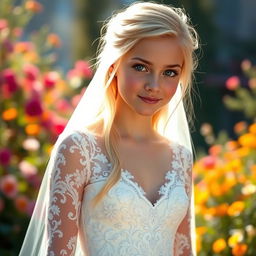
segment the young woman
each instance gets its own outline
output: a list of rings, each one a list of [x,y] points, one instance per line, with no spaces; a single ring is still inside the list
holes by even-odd
[[[192,160],[191,145],[187,121],[183,105],[184,97],[189,95],[191,84],[191,78],[195,65],[194,51],[198,44],[196,32],[189,24],[186,15],[180,10],[165,5],[152,3],[136,3],[112,17],[104,27],[96,72],[82,99],[72,116],[65,130],[56,142],[48,165],[35,208],[20,255],[49,256],[59,255],[114,256],[161,256],[194,255],[192,179]]]

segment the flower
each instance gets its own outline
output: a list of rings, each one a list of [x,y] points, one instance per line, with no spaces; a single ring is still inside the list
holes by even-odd
[[[31,81],[33,81],[37,79],[39,73],[39,69],[34,65],[30,64],[26,64],[23,69],[24,72],[27,79]]]
[[[201,159],[203,160],[201,160],[203,164],[204,168],[209,169],[213,169],[215,167],[216,163],[216,158],[212,156],[207,156],[203,158]]]
[[[17,209],[19,211],[23,213],[26,213],[28,208],[29,202],[28,198],[27,197],[23,195],[20,195],[16,197],[14,201],[15,206]]]
[[[229,247],[233,248],[236,245],[243,240],[243,235],[241,231],[239,229],[238,231],[234,231],[232,235],[229,237],[228,242]]]
[[[5,19],[0,19],[0,31],[3,30],[8,27],[8,21]]]
[[[249,132],[256,135],[256,123],[255,123],[251,125],[249,127]]]
[[[213,243],[212,248],[215,253],[219,253],[225,249],[226,247],[226,242],[223,238],[219,238],[221,239],[218,239]]]
[[[52,33],[48,35],[47,40],[47,41],[51,46],[56,47],[61,47],[61,43],[62,44],[60,39],[59,36],[53,33]]]
[[[241,145],[245,147],[254,148],[256,149],[256,134],[248,133],[246,134],[245,134],[241,136],[240,136],[238,140]]]
[[[27,102],[25,106],[25,111],[27,115],[32,116],[40,116],[43,112],[42,106],[40,100],[36,98],[33,98],[28,101]]]
[[[235,201],[237,202],[233,202],[229,207],[227,212],[229,216],[236,216],[240,215],[240,213],[244,210],[245,206],[245,203],[242,201]]]
[[[11,158],[11,153],[9,149],[5,148],[4,148],[0,150],[0,164],[4,166],[5,166],[9,165]]]
[[[81,76],[85,78],[91,78],[93,73],[92,72],[92,71],[88,62],[86,61],[80,60],[75,63],[75,69],[79,71]]]
[[[21,172],[24,177],[29,179],[31,177],[37,174],[38,171],[36,167],[27,161],[26,160],[22,160],[19,164],[19,168]]]
[[[1,180],[0,181],[0,188],[4,195],[5,195],[10,198],[14,198],[16,195],[18,191],[18,184],[15,176],[10,174],[3,176]]]
[[[234,90],[238,88],[240,84],[240,80],[239,77],[235,76],[233,76],[229,78],[226,80],[226,88],[230,90]]]
[[[4,111],[3,111],[2,115],[2,119],[6,121],[10,121],[16,118],[18,114],[17,109],[15,108],[10,108],[8,109]]]
[[[39,134],[41,129],[39,125],[37,124],[30,124],[26,126],[25,129],[26,133],[29,135],[34,136]]]
[[[240,134],[246,131],[247,127],[247,123],[243,121],[239,121],[241,122],[236,123],[234,127],[234,130],[236,134]]]
[[[2,74],[3,76],[4,81],[6,84],[7,85],[6,90],[11,94],[12,94],[18,90],[18,84],[16,80],[16,76],[13,70],[11,69],[5,69]]]
[[[43,82],[46,89],[50,89],[54,87],[59,78],[59,74],[56,72],[50,72],[45,75],[43,81],[45,82]]]
[[[236,244],[232,249],[232,255],[237,256],[241,256],[245,255],[245,254],[247,251],[248,246],[246,244],[240,243],[242,244]]]
[[[249,87],[253,90],[254,89],[256,89],[256,78],[251,78],[248,83]]]
[[[28,150],[29,151],[37,151],[39,149],[40,145],[39,141],[37,139],[33,138],[28,138],[24,140],[22,144],[24,149]]]
[[[26,9],[35,13],[41,12],[43,9],[43,7],[39,2],[31,0],[29,0],[25,2],[25,7]]]

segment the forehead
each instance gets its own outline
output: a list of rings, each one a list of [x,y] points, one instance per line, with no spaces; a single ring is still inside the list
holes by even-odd
[[[130,51],[123,56],[123,59],[127,60],[131,59],[135,57],[145,58],[146,60],[156,64],[159,63],[166,65],[174,64],[178,64],[182,65],[183,61],[183,56],[181,46],[179,41],[176,37],[166,36],[160,36],[158,37],[151,37],[142,39],[137,43],[135,45]]]

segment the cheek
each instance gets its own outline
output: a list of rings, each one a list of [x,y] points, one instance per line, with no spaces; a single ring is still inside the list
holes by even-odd
[[[174,84],[169,85],[165,87],[165,93],[168,98],[172,98],[176,91],[178,86],[178,83],[174,83]]]
[[[139,90],[142,81],[139,80],[139,79],[132,75],[126,74],[128,75],[124,76],[118,80],[118,88],[120,92],[127,93],[131,93],[136,91]]]

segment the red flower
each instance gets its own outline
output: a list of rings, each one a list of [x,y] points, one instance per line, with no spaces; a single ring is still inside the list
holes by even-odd
[[[59,78],[59,74],[56,72],[50,72],[46,74],[44,78],[44,85],[46,89],[50,89],[54,87]]]
[[[4,166],[7,166],[10,162],[11,157],[11,153],[9,149],[3,149],[1,150],[0,151],[0,164]]]
[[[39,116],[43,113],[43,109],[41,103],[38,98],[34,98],[30,100],[26,103],[25,107],[25,111],[27,115],[32,116]]]
[[[240,84],[240,80],[239,77],[235,76],[230,77],[228,80],[227,78],[226,85],[227,89],[232,90],[234,90],[238,88]]]
[[[204,167],[207,169],[213,169],[215,167],[216,163],[216,158],[212,156],[207,156],[203,158],[202,157],[202,162]]]
[[[17,84],[15,73],[14,74],[13,70],[9,69],[5,69],[2,74],[3,78],[4,81],[6,85],[5,89],[7,90],[6,92],[10,94],[12,94],[17,91],[18,87],[18,82]]]
[[[0,181],[0,188],[3,193],[4,194],[8,197],[10,198],[14,198],[16,195],[18,191],[18,184],[15,176],[8,174],[10,175],[5,175]]]

